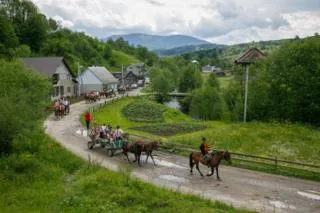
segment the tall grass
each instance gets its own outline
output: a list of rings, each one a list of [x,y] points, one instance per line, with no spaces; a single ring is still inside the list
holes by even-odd
[[[130,169],[125,169],[119,173],[112,172],[103,168],[96,162],[87,162],[74,156],[51,139],[44,135],[40,129],[28,136],[28,140],[34,141],[37,145],[37,149],[29,149],[29,151],[22,151],[26,148],[20,148],[18,154],[13,154],[9,156],[2,156],[0,163],[0,208],[2,213],[41,212],[151,212],[177,212],[177,208],[181,212],[247,212],[244,210],[238,210],[224,204],[203,200],[196,196],[186,195],[156,187],[131,178],[130,175]]]

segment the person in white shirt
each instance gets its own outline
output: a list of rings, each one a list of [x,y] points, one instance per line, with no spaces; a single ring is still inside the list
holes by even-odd
[[[123,131],[121,130],[119,125],[116,127],[115,134],[116,141],[123,139],[122,138]]]

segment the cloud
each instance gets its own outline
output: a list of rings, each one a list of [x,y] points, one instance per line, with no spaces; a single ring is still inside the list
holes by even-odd
[[[251,39],[257,40],[261,38],[270,39],[281,36],[287,36],[298,33],[305,36],[305,32],[312,33],[320,28],[314,21],[319,19],[320,15],[320,0],[271,0],[267,1],[263,0],[184,0],[183,3],[179,0],[69,0],[64,0],[63,3],[58,0],[33,0],[40,10],[48,16],[60,21],[62,25],[70,28],[74,30],[84,29],[87,33],[99,37],[106,37],[112,34],[127,33],[145,33],[165,35],[170,34],[184,34],[198,37],[212,41],[220,41],[224,43],[242,42]],[[260,32],[264,32],[268,36],[263,36]],[[308,30],[304,31],[306,26],[308,26]],[[241,33],[246,36],[240,37]]]

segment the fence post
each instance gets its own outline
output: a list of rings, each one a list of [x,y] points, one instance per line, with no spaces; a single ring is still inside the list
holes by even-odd
[[[275,156],[275,171],[277,171],[277,164],[278,164],[277,160],[277,156]]]

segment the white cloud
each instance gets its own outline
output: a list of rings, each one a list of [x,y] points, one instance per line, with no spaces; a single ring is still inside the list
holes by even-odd
[[[180,34],[185,34],[224,43],[244,42],[250,40],[271,39],[291,36],[297,34],[301,36],[309,35],[319,30],[320,6],[320,0],[271,0],[267,1],[261,0],[182,0],[159,0],[64,0],[63,2],[59,0],[33,0],[42,12],[49,16],[61,21],[61,25],[77,30],[82,29],[91,34],[98,37],[105,37],[112,34],[127,33]]]

